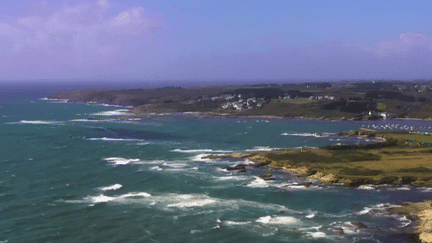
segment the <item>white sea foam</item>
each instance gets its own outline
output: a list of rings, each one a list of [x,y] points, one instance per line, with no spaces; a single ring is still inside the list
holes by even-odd
[[[184,168],[188,166],[188,164],[184,163],[168,163],[166,162],[162,164],[165,166],[166,166],[174,168]]]
[[[256,163],[248,159],[246,159],[241,163],[240,164],[252,165]]]
[[[359,229],[359,227],[351,222],[344,222],[338,221],[330,224],[330,226],[333,226],[330,229],[336,230],[337,228],[338,230],[342,229],[344,234],[357,234],[361,232]]]
[[[102,106],[109,107],[122,107],[124,106],[117,105],[105,104],[101,104]],[[92,102],[97,104],[99,103],[96,102]]]
[[[306,237],[319,238],[325,238],[328,236],[323,232],[307,232],[306,235]]]
[[[223,177],[217,177],[216,176],[217,180],[224,181],[236,181],[245,180],[249,178],[245,176],[225,176]]]
[[[138,162],[141,160],[137,159],[128,159],[120,157],[112,157],[108,158],[104,158],[104,160],[114,164],[117,165],[126,165],[132,162]]]
[[[293,217],[287,216],[265,216],[257,219],[256,222],[262,223],[265,224],[275,224],[282,225],[295,224],[299,223],[299,220]]]
[[[285,187],[287,189],[292,189],[296,190],[303,189],[307,189],[307,187],[303,185],[300,185],[292,184]]]
[[[255,180],[245,185],[247,187],[258,188],[262,188],[269,187],[269,186],[268,182],[259,177],[255,176]]]
[[[196,199],[194,200],[187,201],[171,204],[170,204],[166,207],[183,207],[181,208],[188,207],[201,207],[210,204],[214,203],[217,201],[210,199]]]
[[[284,206],[275,204],[255,202],[253,201],[248,201],[240,199],[226,199],[211,197],[204,194],[185,194],[167,193],[156,195],[152,195],[145,192],[133,192],[115,196],[107,196],[102,194],[94,196],[95,195],[90,195],[80,200],[60,200],[58,201],[69,203],[83,203],[92,206],[98,203],[134,204],[138,204],[147,207],[158,207],[165,210],[188,210],[191,208],[209,208],[216,207],[225,210],[239,210],[239,208],[247,207],[260,208],[260,209],[274,211],[287,210]],[[287,224],[294,221],[292,217],[275,217],[267,223],[272,224]],[[204,209],[208,211],[210,209]]]
[[[313,213],[310,213],[312,214],[308,214],[308,215],[304,217],[311,219],[311,218],[315,218],[317,216]]]
[[[140,160],[133,163],[136,164],[157,164],[161,165],[167,161],[163,160]]]
[[[97,116],[117,116],[126,115],[130,115],[132,114],[127,112],[130,110],[126,109],[117,109],[119,110],[110,111],[106,111],[97,113],[93,113],[92,115]]]
[[[155,167],[151,167],[150,170],[162,171],[163,169],[162,168],[158,166],[153,166]]]
[[[396,207],[401,207],[400,205],[396,205],[388,203],[383,203],[368,207],[364,207],[364,209],[360,211],[356,214],[361,215],[367,214],[373,211],[382,211],[389,208]]]
[[[19,122],[15,122],[5,123],[8,124],[26,124],[43,125],[64,125],[63,122],[56,121],[52,121],[34,120],[20,120]]]
[[[106,196],[102,194],[95,196],[88,196],[83,199],[84,200],[74,201],[67,201],[65,202],[78,203],[90,203],[90,207],[97,203],[102,203],[116,201],[121,201],[129,198],[133,199],[134,198],[138,199],[151,197],[152,196],[148,193],[142,192],[137,192],[133,193],[129,193],[118,196],[112,197]]]
[[[74,119],[69,121],[78,122],[93,122],[94,121],[99,122],[99,120],[84,119]]]
[[[412,189],[407,186],[402,186],[404,187],[397,187],[397,190],[410,190]]]
[[[220,150],[204,149],[195,149],[185,150],[179,149],[175,149],[171,151],[173,152],[188,153],[229,153],[234,151],[224,150]]]
[[[122,186],[121,184],[114,184],[114,185],[106,187],[104,187],[98,188],[103,191],[115,190],[118,190],[123,187]]]
[[[399,221],[403,222],[402,223],[402,225],[400,227],[402,228],[407,226],[411,224],[413,222],[406,217],[407,216],[403,216],[399,218]]]
[[[245,151],[251,152],[252,150],[252,152],[255,151],[268,151],[279,150],[282,148],[271,148],[267,146],[256,146],[251,149],[246,149]]]
[[[44,97],[46,98],[41,98],[38,100],[50,101],[54,101],[62,103],[67,103],[68,101],[68,99],[51,99]]]
[[[101,122],[113,121],[113,119],[73,119],[69,121],[76,122],[92,122],[96,123]]]
[[[191,160],[201,162],[211,162],[212,160],[213,159],[206,158],[202,158],[210,155],[208,154],[199,154],[197,155],[192,157]]]
[[[150,144],[150,142],[140,142],[142,143],[137,143],[134,145],[141,145],[141,146]]]
[[[360,185],[358,188],[358,189],[363,190],[375,190],[376,188],[372,185]]]
[[[120,138],[111,138],[104,137],[100,138],[86,138],[86,140],[91,140],[96,141],[94,140],[107,141],[144,141],[144,139],[136,139]]]
[[[302,228],[298,228],[298,230],[305,231],[314,230],[319,231],[323,226],[321,225],[319,226],[315,226]]]
[[[423,190],[420,192],[432,192],[432,188],[420,188]]]
[[[136,198],[151,197],[151,194],[144,192],[136,192],[132,193],[128,193],[123,195],[121,195],[118,197],[117,197],[118,199],[131,198]]]
[[[224,172],[230,172],[225,168],[216,168],[217,171]]]
[[[228,221],[224,221],[221,223],[225,226],[241,225],[249,224],[252,222],[250,221],[242,222],[230,221],[226,220]]]
[[[312,137],[327,137],[331,135],[335,135],[331,133],[283,133],[279,135],[286,136],[295,136]]]
[[[117,198],[113,197],[106,196],[102,194],[101,195],[95,196],[89,196],[83,199],[89,201],[92,203],[99,203],[108,202],[116,199]]]
[[[367,214],[373,210],[375,208],[364,207],[364,209],[357,213],[360,215]]]

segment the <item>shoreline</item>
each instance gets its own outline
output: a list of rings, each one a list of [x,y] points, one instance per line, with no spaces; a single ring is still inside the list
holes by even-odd
[[[281,170],[286,173],[295,174],[296,176],[308,178],[320,181],[324,183],[346,186],[353,186],[368,185],[367,180],[360,180],[351,185],[347,185],[348,181],[344,180],[333,174],[327,174],[316,170],[313,174],[307,166],[291,167],[283,167],[273,166],[266,160],[265,156],[261,157],[260,155],[276,152],[284,152],[298,150],[302,151],[303,149],[307,150],[316,148],[292,148],[275,151],[261,151],[237,153],[231,158],[246,159],[253,161],[256,164],[252,165],[258,167],[264,166],[270,169],[274,169]],[[401,203],[402,207],[396,207],[389,210],[392,213],[406,216],[412,218],[413,224],[408,227],[410,238],[414,242],[432,242],[432,201],[424,201],[426,202],[414,203],[409,202]],[[189,115],[186,117],[170,117],[169,119],[189,119],[212,118],[269,119],[276,120],[287,119],[335,121],[364,122],[368,120],[354,120],[339,118],[322,118],[300,117],[262,116],[256,116],[252,115],[248,116],[227,113],[199,112],[174,112],[172,113],[131,113],[139,115],[155,115],[160,117],[133,117],[135,119],[167,119],[166,117],[161,117],[161,115]],[[133,108],[129,107],[90,102],[69,102],[67,101],[63,103],[88,104],[94,104],[127,109],[131,112]],[[414,121],[431,121],[432,119],[406,118],[394,118],[385,120],[377,120],[380,121],[403,120]],[[379,143],[384,143],[387,139],[374,137],[374,138],[383,140]],[[215,155],[210,155],[204,158],[213,159]],[[410,184],[411,186],[418,187],[423,185]],[[405,184],[394,184],[398,188]],[[131,117],[122,117],[121,119],[130,119]],[[368,132],[378,132],[373,129]]]
[[[414,203],[410,202],[407,202],[400,204],[400,207],[395,207],[388,209],[389,212],[394,214],[403,215],[407,217],[414,222],[411,226],[407,228],[410,239],[414,242],[427,243],[432,243],[432,200],[426,200],[428,201]]]
[[[355,122],[370,121],[389,121],[396,120],[419,121],[432,121],[432,118],[412,118],[408,117],[404,118],[394,118],[371,120],[359,120],[354,118],[338,117],[316,117],[294,116],[290,117],[271,115],[249,115],[230,113],[219,113],[210,111],[200,111],[178,112],[161,112],[163,113],[151,112],[148,113],[144,112],[133,112],[138,107],[129,106],[125,106],[106,103],[92,102],[86,102],[70,101],[67,99],[60,99],[44,97],[39,100],[54,101],[64,101],[60,103],[79,104],[91,104],[100,105],[108,107],[115,107],[119,108],[128,109],[132,114],[139,115],[161,115],[165,114],[180,115],[186,115],[190,114],[198,116],[198,118],[241,118],[274,119],[279,119],[277,120],[286,119],[315,120],[334,121],[351,121]]]
[[[301,163],[297,166],[282,166],[273,160],[269,160],[269,155],[280,153],[290,154],[294,157],[296,153],[311,152],[312,148],[294,148],[292,149],[285,149],[281,151],[262,151],[238,153],[234,153],[226,155],[210,155],[202,158],[215,159],[232,158],[252,161],[254,167],[264,167],[270,170],[274,169],[300,177],[316,180],[324,184],[330,184],[344,186],[366,186],[370,184],[377,186],[383,185],[403,188],[407,186],[420,187],[425,185],[414,184],[418,181],[410,181],[408,177],[399,175],[391,181],[391,177],[382,177],[381,180],[375,180],[373,184],[367,179],[359,179],[355,184],[337,174],[328,173],[325,169],[322,171],[311,169],[310,162]],[[432,243],[432,200],[428,201],[416,203],[408,202],[403,203],[399,206],[388,209],[387,211],[392,214],[403,215],[410,218],[413,223],[406,228],[408,236],[413,242]],[[383,133],[379,134],[376,130],[364,129],[363,130],[338,133],[341,136],[364,136],[367,138],[374,134],[374,138],[381,138],[382,140],[376,143],[377,145],[381,144],[383,146],[371,150],[382,150],[387,149],[386,153],[390,148],[386,148],[385,144],[391,142],[396,138],[387,136]],[[431,153],[429,161],[432,161],[432,149],[427,148],[428,153]],[[290,159],[290,156],[285,156],[284,159]],[[408,147],[405,151],[413,150]],[[273,156],[272,158],[277,158],[277,156]],[[431,182],[428,186],[432,186]],[[364,150],[369,150],[364,147]],[[341,149],[343,146],[339,146]]]

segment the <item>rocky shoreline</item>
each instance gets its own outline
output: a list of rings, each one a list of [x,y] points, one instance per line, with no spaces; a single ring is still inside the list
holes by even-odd
[[[202,158],[213,159],[241,159],[250,161],[254,163],[243,163],[226,169],[230,171],[241,173],[246,171],[247,166],[262,167],[279,170],[325,184],[334,184],[344,186],[364,186],[369,184],[387,186],[391,185],[397,187],[405,188],[408,185],[416,187],[426,185],[431,186],[432,184],[427,181],[423,181],[419,175],[423,173],[420,169],[426,170],[428,175],[431,170],[425,167],[417,167],[410,169],[404,167],[401,171],[395,168],[392,171],[400,172],[393,175],[386,174],[382,175],[377,174],[373,176],[356,176],[334,173],[330,173],[324,168],[321,170],[309,165],[316,163],[305,157],[306,162],[296,164],[290,163],[286,165],[282,164],[277,160],[278,154],[288,161],[299,154],[306,153],[313,153],[318,154],[317,149],[303,148],[287,149],[268,151],[261,151],[240,153],[236,153],[221,155],[209,155]],[[406,133],[389,133],[379,132],[368,129],[363,129],[356,131],[351,131],[339,133],[340,136],[356,136],[381,139],[381,141],[373,144],[365,145],[351,145],[331,146],[318,149],[319,150],[342,151],[357,149],[363,151],[369,151],[389,153],[393,150],[400,153],[406,152],[422,153],[423,150],[410,147],[402,147],[406,142]],[[427,243],[432,242],[432,201],[425,201],[427,202],[415,203],[408,202],[402,204],[401,207],[393,207],[387,210],[391,214],[405,215],[415,222],[410,228],[407,228],[407,233],[413,242]],[[425,148],[427,161],[432,161],[432,151],[429,146]],[[272,180],[272,173],[266,173],[260,176],[264,180]],[[363,168],[356,171],[365,172],[375,172],[371,168]],[[298,186],[310,187],[315,182],[307,182]],[[339,171],[355,171],[354,168],[348,166]],[[354,161],[349,163],[360,163],[361,161]],[[396,167],[401,165],[395,164]]]
[[[422,186],[429,185],[427,181],[416,180],[412,175],[402,176],[376,176],[372,179],[361,176],[357,178],[346,178],[342,177],[336,173],[330,173],[311,168],[305,163],[297,166],[293,165],[282,166],[274,161],[265,156],[268,154],[277,152],[282,153],[286,152],[301,153],[306,153],[315,152],[310,148],[300,148],[296,149],[289,149],[275,150],[268,152],[256,151],[258,152],[236,153],[225,155],[211,155],[202,158],[213,159],[225,159],[229,158],[240,159],[247,159],[255,163],[253,164],[240,164],[233,167],[224,168],[230,171],[240,173],[245,172],[248,166],[261,167],[265,166],[271,169],[281,170],[298,176],[316,180],[325,184],[333,184],[349,186],[358,186],[370,184],[381,185],[386,185],[391,184],[395,186],[411,185],[416,186]],[[402,207],[396,207],[389,209],[389,212],[394,214],[405,215],[416,222],[410,230],[410,237],[413,242],[432,242],[432,201],[425,201],[427,202],[415,203],[408,202],[402,204]],[[333,118],[320,117],[316,118],[299,116],[293,117],[289,117],[262,115],[243,115],[228,113],[202,112],[173,112],[168,115],[190,115],[182,117],[171,117],[169,118],[182,119],[219,118],[245,118],[268,119],[297,119],[320,120],[355,120],[343,117]],[[383,149],[394,146],[398,142],[387,136],[383,133],[379,133],[373,130],[363,129],[360,131],[351,131],[339,133],[340,136],[360,136],[360,137],[381,139],[381,142],[375,144],[370,147],[365,147],[359,149],[364,150]],[[163,116],[159,117],[142,117],[142,115],[159,115],[168,113],[139,113],[135,112],[129,107],[124,107],[116,105],[116,107],[120,107],[132,111],[136,116],[129,117],[125,116],[117,119],[141,119],[145,120],[150,119],[167,119]],[[430,173],[432,170],[422,167],[412,168],[415,169],[428,169],[424,171],[414,170],[408,172],[421,174],[425,172]],[[263,180],[270,180],[274,179],[270,173],[266,173],[260,176]],[[420,120],[429,121],[432,119],[406,118],[393,118],[396,120]],[[414,153],[430,153],[432,156],[432,150],[418,149]],[[357,149],[349,146],[342,146],[334,151],[350,149]],[[311,181],[298,186],[303,186],[308,187],[312,185]],[[367,169],[357,170],[363,172],[374,172]],[[335,146],[326,148],[330,150]],[[428,160],[432,161],[432,157]]]
[[[405,215],[415,222],[413,226],[408,229],[410,235],[410,239],[415,243],[419,242],[420,243],[428,243],[432,242],[432,201],[428,201],[420,202],[416,203],[408,202],[402,204],[401,207],[394,207],[389,209],[390,213],[401,215]]]

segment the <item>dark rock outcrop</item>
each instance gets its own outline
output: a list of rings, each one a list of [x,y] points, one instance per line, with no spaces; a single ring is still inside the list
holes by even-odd
[[[248,165],[244,164],[237,164],[237,165],[225,167],[225,169],[229,171],[233,171],[238,173],[242,173],[246,172],[246,166]]]
[[[264,174],[258,176],[264,180],[275,180],[275,179],[272,175],[271,173],[268,173]]]

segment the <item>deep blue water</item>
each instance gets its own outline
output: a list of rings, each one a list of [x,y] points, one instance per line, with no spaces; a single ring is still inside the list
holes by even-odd
[[[201,159],[204,154],[309,146],[316,147],[332,144],[367,142],[348,138],[340,138],[331,133],[367,126],[382,126],[396,124],[427,132],[432,123],[416,121],[349,122],[294,120],[243,119],[211,119],[117,120],[122,108],[90,104],[67,104],[43,99],[47,92],[1,92],[0,110],[0,242],[256,242],[397,242],[410,242],[402,232],[408,220],[400,217],[385,215],[381,209],[402,201],[421,201],[432,197],[428,189],[403,188],[399,190],[393,189],[351,188],[317,185],[306,189],[295,184],[306,180],[273,170],[276,181],[265,182],[257,178],[265,169],[248,168],[247,173],[239,174],[227,172],[223,168],[243,161],[216,161]],[[363,222],[368,228],[358,230],[349,222]],[[345,235],[337,235],[337,227],[344,228]],[[315,132],[328,133],[323,136],[315,136]],[[90,118],[103,118],[99,121],[91,121]]]

